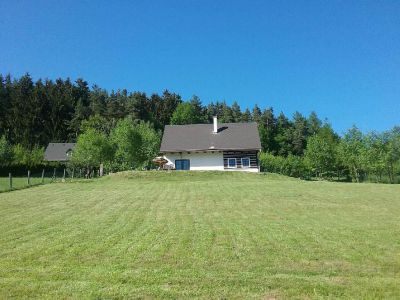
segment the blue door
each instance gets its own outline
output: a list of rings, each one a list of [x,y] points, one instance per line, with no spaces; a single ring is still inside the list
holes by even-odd
[[[175,160],[175,169],[178,170],[190,170],[190,160],[188,159],[181,159],[179,160]]]

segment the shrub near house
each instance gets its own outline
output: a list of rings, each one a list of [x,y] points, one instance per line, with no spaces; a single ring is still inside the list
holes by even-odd
[[[78,140],[72,156],[72,164],[90,169],[97,169],[102,163],[110,171],[118,171],[134,169],[140,169],[149,165],[158,152],[160,138],[160,134],[154,130],[150,124],[142,122],[136,122],[130,119],[125,119],[119,121],[109,135],[96,129],[90,128],[78,136]]]

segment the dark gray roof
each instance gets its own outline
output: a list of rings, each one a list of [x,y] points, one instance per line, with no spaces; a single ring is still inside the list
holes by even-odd
[[[75,145],[75,143],[49,143],[45,151],[44,158],[44,160],[49,161],[68,161],[71,157],[66,154],[68,153],[74,149]]]
[[[170,125],[165,126],[164,132],[161,145],[160,152],[175,152],[184,151],[207,150],[260,150],[261,148],[257,124],[253,122],[254,123],[218,123],[218,134],[213,134],[213,124]]]

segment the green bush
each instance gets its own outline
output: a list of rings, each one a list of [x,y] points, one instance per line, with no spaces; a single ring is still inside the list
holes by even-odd
[[[12,148],[11,144],[7,141],[5,136],[2,136],[0,139],[0,166],[8,166],[12,164],[13,154]]]
[[[266,172],[277,173],[288,176],[302,178],[309,178],[310,171],[309,168],[302,157],[298,156],[292,155],[291,154],[286,157],[280,156],[274,156],[273,154],[266,152],[262,152],[259,156],[260,164],[262,171]]]
[[[85,167],[90,169],[98,167],[102,164],[112,160],[113,154],[113,150],[108,138],[105,134],[94,129],[90,128],[84,133],[79,136],[72,157],[72,161],[71,161],[74,166]]]
[[[26,166],[29,168],[35,167],[43,164],[44,151],[43,147],[36,146],[32,149],[31,150],[26,148],[20,144],[17,144],[12,147],[13,158],[12,163],[15,166]]]
[[[153,127],[150,123],[142,122],[136,122],[128,118],[119,121],[114,129],[110,132],[110,140],[114,149],[114,157],[108,166],[110,170],[119,171],[125,170],[146,168],[150,166],[154,157],[158,154],[160,143],[160,134]]]

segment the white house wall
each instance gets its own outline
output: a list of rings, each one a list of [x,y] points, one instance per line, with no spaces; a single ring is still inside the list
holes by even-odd
[[[175,160],[184,159],[190,159],[190,170],[207,170],[230,171],[259,172],[259,168],[240,168],[234,169],[224,168],[224,158],[222,152],[206,152],[208,153],[200,152],[184,152],[180,153],[165,153],[164,158],[168,160],[167,165],[171,166],[175,169]]]
[[[223,171],[224,169],[223,152],[212,152],[202,153],[190,152],[191,153],[184,152],[180,153],[168,153],[164,154],[164,158],[168,160],[168,165],[172,165],[175,169],[175,160],[180,159],[190,159],[190,170],[218,170]]]
[[[239,172],[252,172],[256,173],[260,172],[259,169],[260,168],[231,168],[233,169],[229,168],[225,168],[224,171]]]

